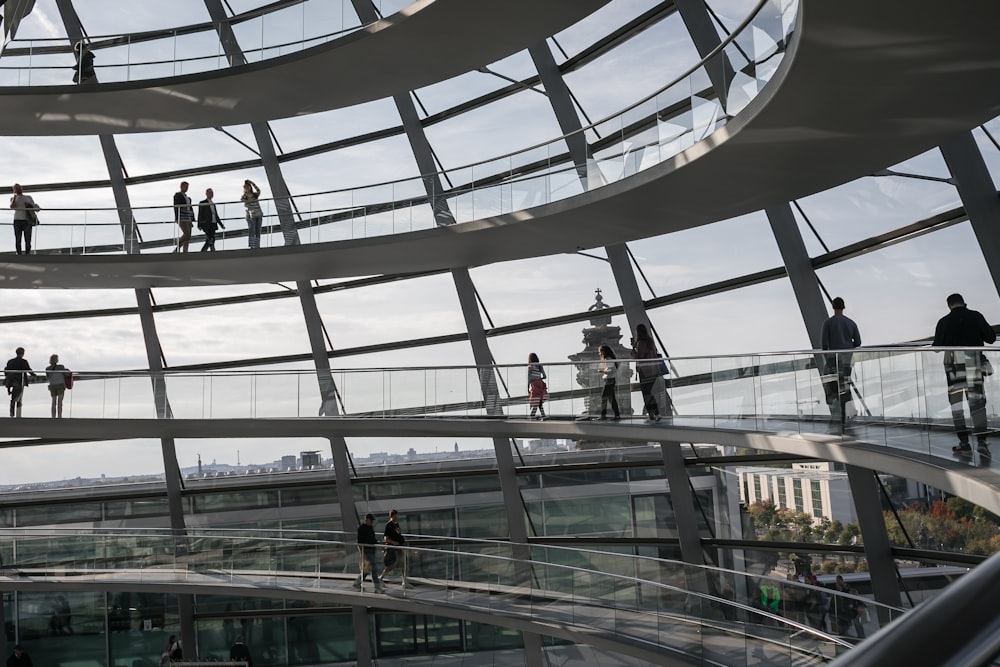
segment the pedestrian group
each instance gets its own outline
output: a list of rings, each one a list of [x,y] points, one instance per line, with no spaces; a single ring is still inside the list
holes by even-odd
[[[196,217],[191,199],[188,193],[189,185],[188,181],[181,181],[178,192],[173,195],[174,218],[181,231],[174,252],[187,253],[195,223],[204,234],[205,240],[200,252],[215,251],[216,230],[226,228],[218,213],[214,199],[214,189],[206,188],[204,199],[199,202]],[[243,190],[240,200],[244,203],[248,232],[248,248],[259,249],[262,229],[263,213],[259,200],[262,191],[253,181],[246,179],[243,185]]]

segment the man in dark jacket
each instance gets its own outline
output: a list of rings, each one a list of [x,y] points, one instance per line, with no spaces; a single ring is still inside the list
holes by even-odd
[[[16,356],[8,361],[4,370],[4,383],[10,397],[10,418],[20,418],[22,414],[22,404],[23,392],[30,381],[29,377],[33,378],[37,376],[31,369],[30,365],[24,357],[25,351],[23,347],[18,347],[15,352]]]
[[[14,647],[14,652],[7,660],[7,667],[33,667],[33,663],[29,655],[23,651],[22,646],[19,644]]]
[[[831,413],[835,418],[839,415],[840,426],[844,427],[847,423],[848,404],[851,400],[852,352],[838,352],[826,356],[826,366],[824,370],[824,386],[826,397]],[[838,296],[832,300],[831,304],[835,314],[825,321],[821,330],[822,350],[851,350],[861,345],[861,338],[858,326],[854,321],[844,315],[845,305],[844,299]]]
[[[354,585],[355,589],[362,590],[362,583],[365,575],[369,573],[374,584],[375,592],[382,593],[382,586],[376,570],[376,547],[378,543],[374,528],[375,516],[368,512],[364,521],[359,527],[357,533],[357,544],[360,555],[360,571]]]
[[[230,661],[246,662],[247,667],[253,667],[253,661],[248,648],[244,641],[244,638],[241,634],[236,640],[230,651]]]
[[[949,396],[955,429],[960,441],[952,450],[956,455],[971,456],[969,433],[964,414],[963,398],[968,402],[979,452],[982,457],[991,457],[987,441],[986,400],[983,379],[983,354],[978,351],[946,351],[944,360]],[[946,298],[950,313],[938,321],[932,345],[970,348],[996,342],[996,334],[981,313],[968,309],[962,296],[956,293]]]
[[[225,229],[224,225],[219,218],[213,198],[215,193],[210,187],[206,191],[206,198],[199,203],[197,219],[197,227],[205,233],[205,242],[200,252],[211,251],[215,251],[215,239],[217,228]]]

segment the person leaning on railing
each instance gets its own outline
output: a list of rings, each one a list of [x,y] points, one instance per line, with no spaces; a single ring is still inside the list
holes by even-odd
[[[94,62],[95,56],[82,40],[74,44],[74,50],[76,57],[76,63],[74,66],[73,82],[81,84],[94,81],[96,77],[94,66]]]
[[[29,376],[33,378],[37,376],[32,370],[30,365],[24,357],[25,350],[22,346],[15,349],[15,357],[8,361],[4,370],[4,383],[10,397],[10,418],[22,418],[22,404],[23,392],[30,381]]]
[[[24,195],[21,184],[15,183],[13,187],[13,193],[10,203],[9,208],[14,210],[13,224],[15,237],[15,246],[16,254],[22,254],[22,236],[24,241],[24,254],[31,254],[32,228],[37,222],[37,217],[35,213],[39,208],[30,195]]]

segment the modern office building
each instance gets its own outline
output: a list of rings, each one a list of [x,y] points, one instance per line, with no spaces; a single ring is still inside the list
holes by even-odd
[[[1000,6],[981,0],[954,6],[795,0],[174,0],[170,4],[105,0],[8,0],[2,4],[0,143],[13,232],[0,233],[0,349],[23,351],[37,377],[5,372],[12,418],[0,420],[0,585],[6,654],[19,643],[38,665],[152,667],[176,634],[186,660],[225,661],[241,636],[259,667],[330,665],[787,665],[817,662],[989,665],[998,645],[990,594],[1000,580],[1000,478],[988,447],[999,424],[1000,377],[983,366],[1000,355],[927,348],[954,292],[992,325],[1000,324],[1000,55],[995,36]],[[371,512],[378,541],[393,508],[408,542],[379,592],[359,575],[358,527]],[[865,344],[850,354],[820,351],[833,297],[843,297]],[[969,411],[943,366],[966,357],[970,427],[988,446],[955,456],[955,407]],[[814,571],[866,579],[866,603],[791,580],[806,561]],[[916,611],[916,566],[972,569]],[[809,514],[809,525],[791,531],[753,506],[758,499]],[[658,358],[631,359],[638,326],[648,327]],[[529,391],[529,354],[544,368],[546,388]]]

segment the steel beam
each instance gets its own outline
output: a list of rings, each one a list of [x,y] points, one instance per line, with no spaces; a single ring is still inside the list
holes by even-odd
[[[808,254],[790,205],[787,203],[765,209],[773,234],[778,246],[809,337],[810,344],[813,349],[820,349],[822,325],[828,316],[826,301],[822,294],[812,262]]]
[[[706,6],[704,0],[673,0],[700,57],[703,59],[721,44],[721,39]],[[721,104],[725,107],[728,99],[728,87],[734,78],[734,70],[724,50],[711,61],[706,63],[705,69]]]
[[[869,469],[847,464],[846,469],[853,499],[857,513],[875,600],[880,603],[897,607],[900,606],[901,598],[895,562],[892,555],[892,547],[889,541],[875,472]],[[888,623],[890,619],[881,618],[882,623]]]
[[[941,144],[940,149],[946,163],[956,183],[959,195],[963,203],[993,282],[996,292],[1000,295],[1000,200],[988,168],[971,132],[965,132],[951,140]]]

